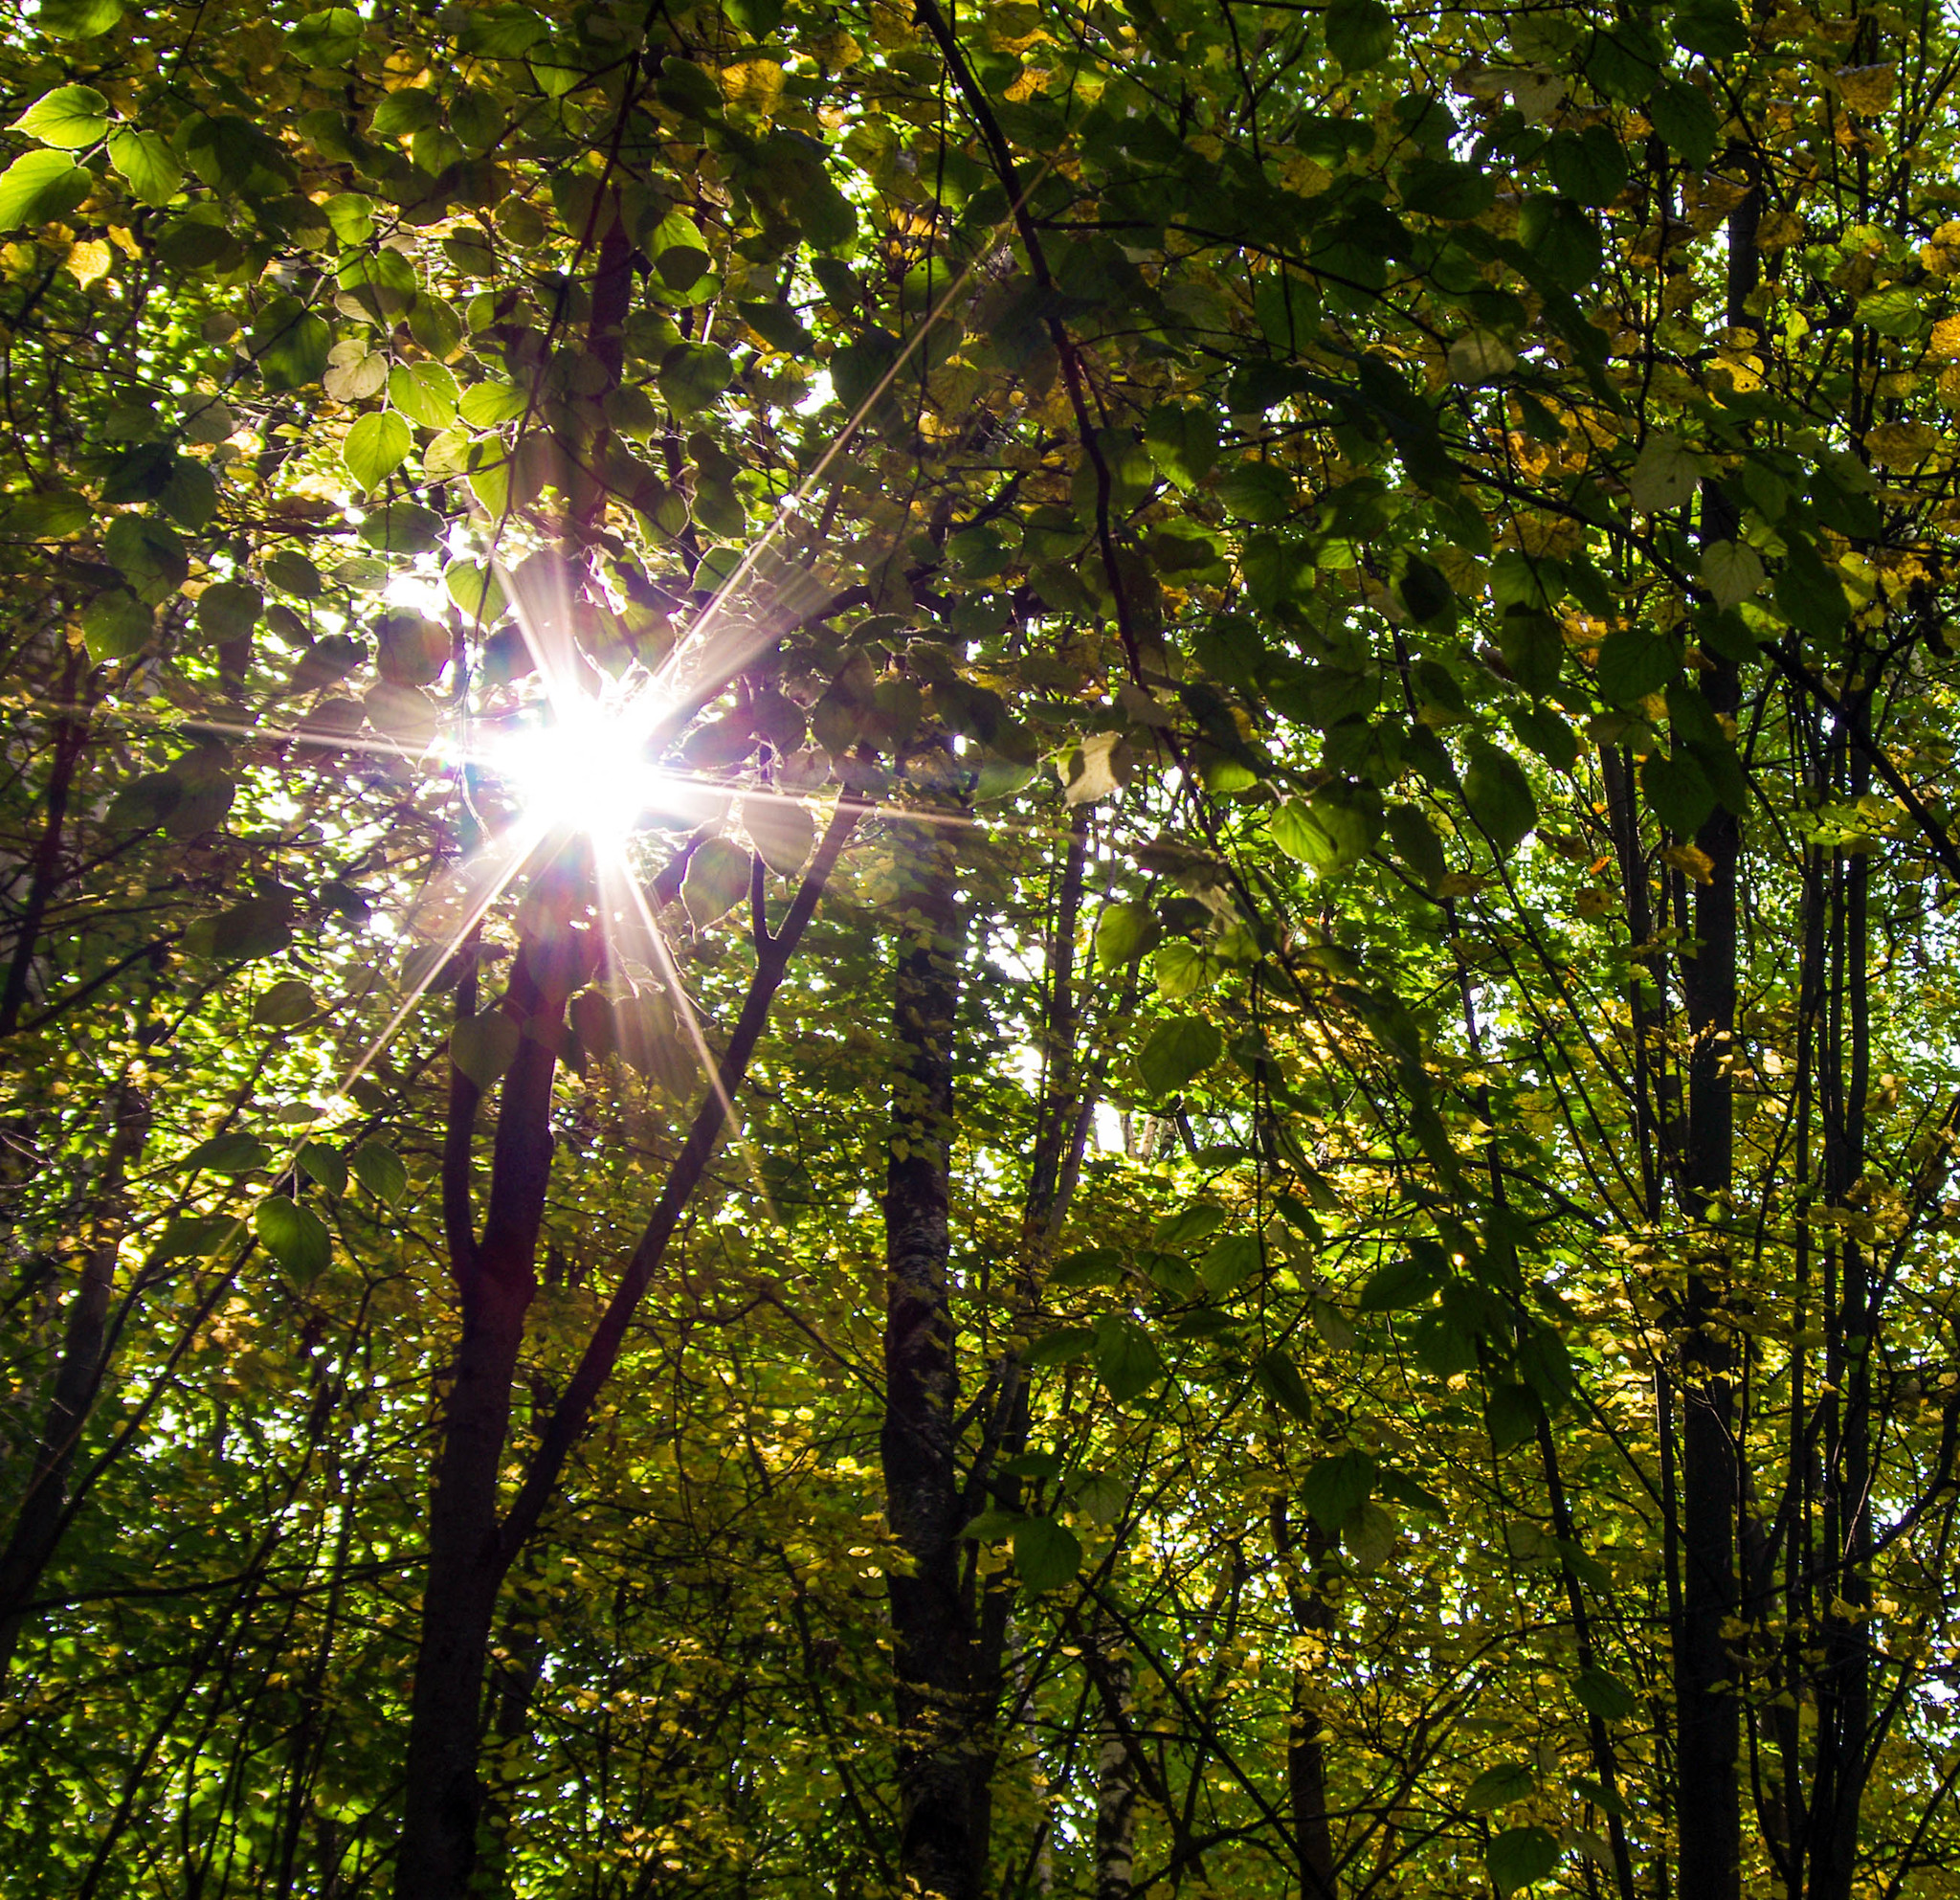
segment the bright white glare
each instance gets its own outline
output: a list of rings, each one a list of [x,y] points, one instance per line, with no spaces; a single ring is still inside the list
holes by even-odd
[[[492,765],[513,791],[527,819],[545,831],[567,830],[582,833],[600,844],[619,845],[633,835],[648,808],[657,803],[663,776],[647,756],[648,722],[626,708],[609,707],[587,698],[560,707],[554,724],[511,735],[496,747]]]

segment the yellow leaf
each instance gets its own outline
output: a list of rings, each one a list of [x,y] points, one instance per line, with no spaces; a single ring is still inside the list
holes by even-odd
[[[732,64],[722,69],[720,78],[722,89],[728,101],[766,117],[772,114],[783,94],[785,80],[782,67],[773,60],[759,58]]]
[[[114,255],[108,243],[100,239],[78,241],[71,246],[65,266],[84,288],[105,277],[111,268]]]
[[[1939,437],[1935,431],[1922,423],[1893,422],[1872,429],[1866,436],[1866,444],[1874,458],[1886,467],[1900,469],[1915,468],[1937,445]]]
[[[1890,104],[1896,88],[1897,68],[1893,62],[1840,68],[1836,76],[1840,96],[1851,110],[1866,117],[1882,114]]]
[[[1759,250],[1765,253],[1783,250],[1802,240],[1805,234],[1801,220],[1789,212],[1775,211],[1762,218],[1759,229],[1757,242]]]
[[[1949,359],[1960,359],[1960,313],[1941,319],[1934,324],[1929,341],[1929,349],[1937,356]]]

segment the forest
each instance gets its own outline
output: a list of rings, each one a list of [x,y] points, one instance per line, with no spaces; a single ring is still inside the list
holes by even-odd
[[[0,148],[0,1896],[65,1900],[1952,1900],[1960,1882],[1960,13],[1867,0],[6,0]]]

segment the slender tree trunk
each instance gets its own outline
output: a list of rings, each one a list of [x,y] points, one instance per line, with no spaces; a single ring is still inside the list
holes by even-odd
[[[29,888],[0,997],[0,1038],[14,1033],[27,995],[42,925],[60,876],[65,819],[76,770],[86,745],[89,727],[86,712],[69,710],[79,687],[83,656],[80,646],[71,645],[59,690],[62,706],[57,716],[42,832],[34,852]]]
[[[953,1111],[953,1041],[959,984],[953,844],[947,827],[917,821],[906,828],[907,883],[894,984],[895,1070],[885,1207],[887,1285],[884,1344],[885,1401],[881,1444],[888,1524],[911,1566],[889,1579],[897,1683],[902,1872],[924,1893],[961,1900],[978,1890],[968,1740],[971,1721],[970,1638],[959,1571],[960,1489],[956,1434],[957,1375],[948,1294],[950,1136]]]
[[[1125,1635],[1104,1610],[1097,1618],[1093,1632],[1102,1659],[1101,1687],[1106,1706],[1097,1762],[1097,1805],[1095,1830],[1096,1900],[1130,1900],[1133,1889],[1135,1814],[1139,1790],[1130,1742],[1125,1732],[1130,1714],[1133,1665]]]
[[[508,1562],[499,1536],[499,1490],[526,1314],[536,1290],[535,1259],[551,1161],[549,1112],[555,1061],[548,1037],[525,1035],[502,1084],[494,1145],[489,1201],[481,1242],[451,1227],[452,1266],[461,1301],[463,1327],[445,1410],[431,1512],[422,1625],[412,1691],[402,1832],[395,1886],[396,1900],[460,1900],[475,1867],[482,1797],[477,1768],[486,1655],[499,1590]],[[555,1025],[566,999],[565,959],[526,943],[502,1008],[521,1024]]]
[[[1313,1668],[1297,1663],[1293,1670],[1287,1755],[1288,1799],[1302,1900],[1337,1900],[1338,1889],[1327,1801],[1326,1765],[1317,1679]],[[1318,1526],[1308,1519],[1303,1537],[1296,1536],[1283,1496],[1271,1503],[1271,1526],[1275,1552],[1283,1563],[1297,1553],[1304,1573],[1297,1577],[1289,1572],[1285,1580],[1288,1601],[1296,1635],[1325,1642],[1334,1623],[1332,1609],[1321,1590],[1320,1571],[1331,1544]]]
[[[62,1347],[42,1433],[35,1447],[27,1486],[0,1559],[0,1680],[4,1680],[26,1624],[26,1610],[56,1548],[68,1499],[68,1483],[78,1442],[100,1388],[122,1226],[120,1204],[123,1173],[144,1146],[149,1124],[148,1105],[126,1082],[112,1094],[112,1126],[100,1175],[97,1227],[67,1311]]]

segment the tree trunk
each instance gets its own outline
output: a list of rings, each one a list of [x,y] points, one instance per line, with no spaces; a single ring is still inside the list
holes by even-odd
[[[401,1841],[394,1890],[398,1900],[458,1900],[467,1892],[476,1860],[481,1798],[477,1766],[487,1648],[500,1588],[509,1561],[499,1535],[499,1494],[525,1317],[536,1289],[535,1259],[552,1155],[549,1114],[555,1058],[546,1040],[526,1034],[503,1081],[495,1137],[489,1202],[481,1243],[451,1227],[452,1267],[460,1295],[463,1328],[445,1410],[431,1512],[421,1635],[413,1682]],[[566,1000],[564,972],[527,942],[502,1007],[520,1022],[555,1023]]]
[[[959,983],[953,841],[945,827],[923,821],[907,828],[908,880],[895,977],[893,1012],[897,1049],[885,1206],[887,1294],[884,1344],[885,1407],[880,1439],[888,1526],[910,1560],[909,1572],[889,1578],[900,1744],[901,1871],[924,1892],[959,1900],[978,1890],[968,1742],[970,1724],[969,1633],[960,1587],[955,1339],[948,1301],[949,1147],[953,1109],[953,1036]]]
[[[113,1124],[100,1176],[98,1230],[83,1261],[79,1282],[68,1308],[62,1348],[41,1437],[35,1447],[27,1486],[0,1560],[0,1680],[4,1680],[26,1623],[26,1611],[58,1542],[68,1497],[68,1482],[78,1446],[100,1387],[121,1234],[120,1201],[122,1173],[142,1149],[149,1127],[148,1107],[135,1089],[124,1083],[113,1093]]]
[[[1130,1900],[1133,1889],[1135,1814],[1139,1790],[1130,1741],[1125,1731],[1130,1712],[1133,1665],[1124,1634],[1105,1611],[1098,1615],[1093,1635],[1102,1655],[1101,1687],[1106,1705],[1097,1761],[1097,1805],[1095,1829],[1096,1900]]]
[[[1287,1758],[1288,1801],[1302,1900],[1336,1900],[1338,1890],[1327,1802],[1325,1747],[1319,1738],[1323,1727],[1314,1670],[1298,1663],[1293,1669]],[[1275,1554],[1283,1563],[1298,1550],[1305,1574],[1297,1580],[1290,1572],[1285,1579],[1289,1607],[1297,1635],[1325,1641],[1334,1622],[1331,1607],[1320,1589],[1320,1569],[1330,1549],[1330,1539],[1309,1519],[1303,1538],[1295,1537],[1284,1498],[1275,1498],[1270,1509]]]

